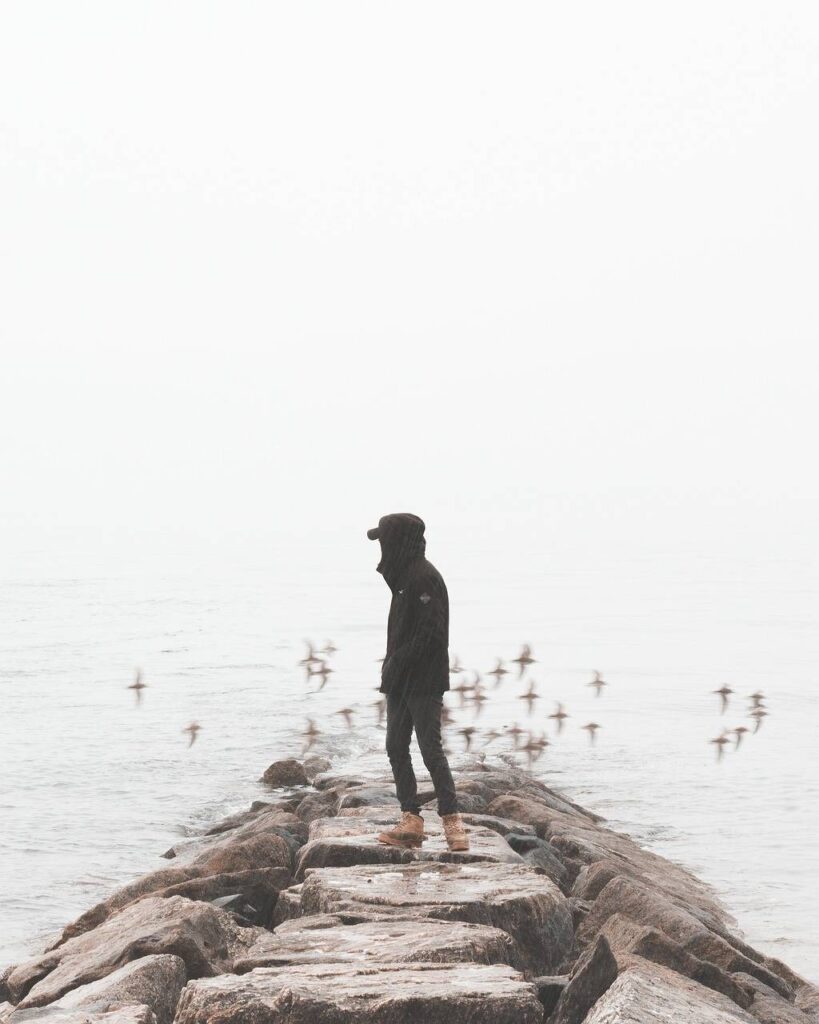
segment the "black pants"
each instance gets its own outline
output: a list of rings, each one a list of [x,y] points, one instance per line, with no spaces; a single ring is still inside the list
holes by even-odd
[[[442,746],[441,725],[442,698],[434,694],[387,693],[387,716],[386,749],[391,765],[396,787],[396,792],[402,811],[420,814],[416,779],[410,756],[410,743],[414,728],[423,760],[435,789],[440,816],[456,813],[458,809],[454,781]]]

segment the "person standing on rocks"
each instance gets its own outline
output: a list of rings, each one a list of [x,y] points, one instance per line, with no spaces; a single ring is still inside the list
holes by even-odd
[[[381,843],[409,848],[419,848],[426,837],[418,799],[417,783],[410,756],[410,744],[413,730],[433,784],[448,846],[453,851],[468,851],[469,843],[460,814],[452,774],[442,745],[441,728],[443,693],[449,689],[448,633],[449,615],[447,590],[441,574],[425,557],[425,523],[416,515],[401,513],[382,516],[377,526],[367,531],[368,539],[380,541],[381,557],[377,570],[383,576],[392,593],[387,630],[387,648],[382,667],[380,691],[386,695],[387,707],[386,747],[403,816],[395,827],[377,836]]]

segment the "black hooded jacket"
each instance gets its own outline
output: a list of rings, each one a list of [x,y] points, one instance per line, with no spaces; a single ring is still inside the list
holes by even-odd
[[[377,529],[372,531],[380,542],[382,557],[377,569],[384,577],[392,593],[388,622],[386,653],[382,668],[381,692],[409,692],[439,695],[449,689],[448,631],[449,625],[448,594],[443,578],[425,556],[424,522],[411,514],[391,514],[381,518]]]

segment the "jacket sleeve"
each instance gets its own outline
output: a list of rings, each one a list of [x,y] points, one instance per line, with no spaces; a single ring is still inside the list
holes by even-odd
[[[393,681],[409,674],[419,667],[435,652],[445,651],[448,645],[447,614],[448,596],[441,580],[429,579],[416,582],[408,588],[407,595],[410,605],[406,634],[394,652],[382,666],[382,682],[391,685]]]

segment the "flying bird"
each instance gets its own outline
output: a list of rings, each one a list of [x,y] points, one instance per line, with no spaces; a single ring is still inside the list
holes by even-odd
[[[525,671],[528,666],[536,661],[532,656],[532,650],[529,644],[524,644],[522,647],[521,653],[517,658],[511,659],[513,663],[517,663],[519,667],[519,671],[518,678],[522,678]]]
[[[506,733],[512,738],[513,746],[516,751],[519,747],[519,738],[526,731],[516,723],[511,726],[506,729]]]
[[[371,706],[376,709],[377,721],[377,726],[382,724],[386,708],[386,698],[384,697],[373,702]]]
[[[718,737],[709,741],[712,744],[716,745],[717,749],[717,759],[718,761],[722,759],[724,752],[724,747],[729,741],[727,734],[727,730],[724,730]]]
[[[321,650],[321,654],[322,653],[329,656],[337,652],[338,648],[334,645],[332,641],[327,640],[324,646]]]
[[[747,727],[743,726],[739,726],[732,730],[735,736],[735,749],[738,749],[741,744],[743,736],[749,731]]]
[[[728,706],[729,701],[728,699],[734,692],[732,688],[725,683],[722,687],[714,691],[714,694],[719,695],[721,700],[721,713],[725,712]]]
[[[595,688],[596,694],[596,698],[600,696],[603,688],[608,684],[603,679],[601,673],[595,670],[593,680],[586,685]]]
[[[142,694],[142,690],[148,686],[142,680],[142,674],[139,668],[136,672],[135,681],[126,688],[134,690],[137,705],[141,704]]]
[[[302,735],[306,741],[306,746],[304,747],[303,754],[308,752],[314,744],[317,738],[321,733],[312,718],[307,718],[307,725]]]
[[[486,674],[496,677],[495,678],[496,686],[500,685],[504,676],[508,674],[508,670],[504,667],[503,659],[497,658],[495,668]]]
[[[556,730],[558,734],[562,731],[564,722],[566,718],[570,717],[563,707],[562,703],[556,701],[556,710],[547,717],[556,721]]]
[[[470,752],[472,737],[477,730],[474,726],[468,726],[457,730],[459,734],[463,736],[465,741],[465,748],[466,752]]]
[[[461,664],[458,655],[454,655],[451,663],[449,669],[450,674],[458,674],[466,670]]]
[[[196,740],[201,727],[198,723],[193,722],[181,731],[185,733],[189,734],[189,739],[188,748],[192,747]]]
[[[768,716],[768,712],[762,707],[757,707],[750,712],[750,717],[755,718],[755,726],[753,730],[754,735],[758,732],[761,726],[763,718]]]
[[[581,727],[585,730],[588,731],[589,735],[590,743],[593,745],[596,739],[596,732],[602,727],[597,723],[591,722]]]
[[[354,710],[348,707],[344,707],[334,713],[343,717],[348,728],[348,729],[352,729]]]
[[[765,694],[758,690],[753,693],[748,698],[752,703],[752,707],[755,708],[763,706]]]
[[[534,702],[541,697],[536,691],[534,681],[531,681],[528,689],[526,693],[519,695],[518,699],[526,701],[527,705],[527,711],[531,716],[533,709]]]

